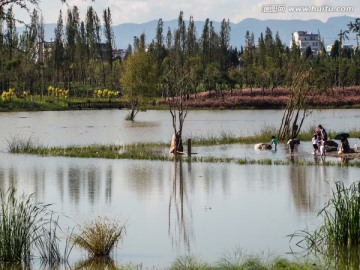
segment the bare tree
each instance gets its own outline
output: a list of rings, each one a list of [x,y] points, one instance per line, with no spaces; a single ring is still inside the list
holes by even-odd
[[[312,111],[309,106],[314,98],[317,94],[316,89],[310,85],[311,78],[310,80],[312,69],[302,70],[294,73],[292,83],[290,90],[289,99],[286,108],[285,108],[280,128],[278,132],[278,140],[285,140],[291,138],[296,138],[300,132],[301,128],[306,117],[310,115]]]
[[[175,154],[183,151],[182,136],[183,127],[188,111],[188,103],[190,92],[191,86],[190,73],[186,72],[185,68],[179,69],[173,66],[169,66],[169,71],[166,76],[165,80],[166,90],[166,96],[169,108],[170,113],[172,117],[172,122],[174,133],[172,140],[172,144],[170,148],[170,153]]]

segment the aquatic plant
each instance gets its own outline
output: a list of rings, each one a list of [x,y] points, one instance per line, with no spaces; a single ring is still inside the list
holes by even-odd
[[[36,238],[35,244],[39,258],[42,264],[52,268],[52,267],[60,265],[62,263],[67,263],[69,257],[74,245],[70,241],[72,232],[69,233],[65,240],[65,248],[63,252],[60,249],[60,241],[58,230],[61,230],[59,223],[59,216],[55,220],[53,215],[55,214],[51,213],[49,221],[45,226],[41,226],[38,231]]]
[[[72,237],[72,242],[78,247],[87,251],[90,258],[95,257],[104,257],[109,256],[111,252],[118,243],[123,237],[126,232],[125,225],[121,225],[116,221],[112,219],[105,217],[97,217],[96,219],[87,223],[86,222],[81,226],[81,230],[80,234],[74,234]]]
[[[26,153],[35,148],[35,145],[34,140],[31,135],[27,138],[25,138],[17,136],[11,136],[10,139],[7,140],[7,147],[9,152],[14,153]]]
[[[177,260],[174,261],[169,269],[170,270],[201,270],[214,269],[211,267],[207,264],[200,261],[197,257],[193,256],[182,256],[175,259]]]
[[[37,250],[40,254],[45,254],[48,246],[38,244],[50,233],[47,226],[52,223],[47,217],[51,212],[48,208],[49,206],[42,203],[36,203],[32,201],[32,195],[27,196],[23,195],[18,199],[16,196],[16,188],[12,185],[6,192],[0,191],[1,208],[0,221],[0,261],[15,263],[13,262],[29,263],[33,255],[34,250],[33,247],[36,246]],[[46,263],[50,261],[52,262],[61,256],[58,250],[52,250],[51,254],[49,254],[42,260]],[[58,239],[53,231],[51,239],[45,240],[52,245],[56,245]]]
[[[278,256],[262,254],[252,254],[245,252],[238,248],[234,250],[236,251],[228,252],[214,264],[210,264],[203,262],[197,257],[193,255],[181,256],[176,259],[168,269],[171,270],[239,270],[281,270],[285,269],[308,270],[310,269],[315,270],[323,270],[336,269],[331,267],[333,264],[325,264],[322,260],[318,259],[316,261],[304,258],[300,260],[292,260]]]
[[[332,197],[319,212],[318,215],[323,218],[323,222],[321,226],[312,232],[307,229],[298,231],[290,235],[290,240],[297,238],[301,238],[296,244],[300,247],[310,252],[314,251],[315,252],[326,255],[326,257],[339,261],[346,261],[348,264],[350,259],[356,258],[359,263],[360,247],[360,182],[356,182],[352,184],[347,188],[342,181],[335,182],[335,190],[332,190]],[[351,254],[355,254],[355,256],[351,256]]]

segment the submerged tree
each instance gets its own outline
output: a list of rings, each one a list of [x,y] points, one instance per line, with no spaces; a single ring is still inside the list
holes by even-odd
[[[183,126],[188,110],[188,102],[189,96],[194,86],[192,82],[192,70],[194,67],[191,61],[186,61],[186,30],[183,19],[183,13],[181,12],[178,19],[178,28],[174,34],[173,50],[170,53],[168,57],[166,57],[163,63],[163,70],[166,72],[163,77],[163,85],[165,89],[166,98],[168,102],[170,114],[171,114],[174,133],[170,150],[170,154],[175,154],[183,151],[182,136]],[[172,41],[169,37],[168,44]]]
[[[150,55],[146,51],[141,49],[137,49],[134,53],[129,55],[124,61],[121,76],[120,82],[122,87],[123,95],[129,109],[129,113],[126,117],[126,120],[134,120],[136,115],[139,111],[143,105],[145,97],[150,98],[153,94],[156,89],[156,73],[155,66],[151,62]]]
[[[310,84],[310,78],[312,70],[311,69],[307,70],[303,70],[295,72],[293,76],[290,91],[289,99],[286,106],[283,116],[280,128],[278,132],[278,140],[285,140],[291,138],[296,138],[300,131],[304,121],[307,116],[311,114],[312,110],[309,109],[309,105],[314,98],[317,92]]]
[[[165,91],[170,113],[172,117],[172,121],[174,133],[172,140],[172,144],[170,148],[170,153],[175,154],[183,151],[182,135],[183,127],[188,111],[188,102],[189,96],[191,92],[192,87],[191,82],[191,72],[184,67],[179,69],[176,65],[172,64],[168,58],[164,62],[167,67],[168,72],[165,77],[164,81]]]

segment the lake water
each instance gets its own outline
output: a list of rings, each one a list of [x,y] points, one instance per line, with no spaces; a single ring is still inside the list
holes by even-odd
[[[70,227],[85,220],[90,220],[99,215],[112,217],[126,223],[127,233],[117,249],[115,259],[118,264],[141,264],[146,268],[168,267],[179,255],[194,255],[207,262],[214,263],[228,253],[238,248],[256,253],[266,251],[285,256],[294,246],[286,236],[305,227],[314,228],[321,222],[315,216],[328,199],[335,181],[344,181],[347,185],[359,180],[359,168],[332,166],[304,166],[250,165],[120,160],[88,159],[15,155],[7,153],[7,141],[14,137],[32,138],[48,146],[56,146],[96,144],[123,144],[131,142],[170,142],[172,131],[170,114],[166,111],[149,111],[139,113],[134,123],[123,120],[127,111],[119,110],[97,111],[33,112],[0,113],[2,128],[0,132],[0,188],[5,191],[9,185],[15,183],[19,190],[28,194],[33,193],[37,201],[53,204],[52,209],[69,217],[61,219],[62,227]],[[190,111],[184,127],[184,136],[210,136],[223,133],[238,135],[250,135],[260,131],[263,126],[278,127],[282,116],[282,111]],[[330,131],[360,129],[360,110],[317,110],[305,120],[305,128],[321,124]],[[198,147],[194,150],[200,156],[229,156],[243,158],[261,159],[265,158],[282,159],[290,158],[286,145],[279,145],[278,151],[255,151],[252,145],[223,145],[214,147]],[[301,142],[293,158],[312,159],[311,142]],[[72,264],[84,255],[75,249],[71,257]],[[351,138],[350,144],[359,143],[357,138]]]

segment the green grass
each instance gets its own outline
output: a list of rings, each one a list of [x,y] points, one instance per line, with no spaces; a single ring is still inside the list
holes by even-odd
[[[0,191],[1,208],[0,219],[0,261],[11,263],[22,263],[29,264],[36,250],[40,255],[42,262],[53,265],[60,262],[61,258],[59,250],[55,248],[58,242],[55,227],[57,227],[57,222],[53,222],[51,212],[45,204],[33,202],[32,195],[26,196],[24,195],[19,198],[16,194],[15,186],[11,186],[6,192]],[[49,214],[51,217],[49,220]]]
[[[68,109],[67,102],[63,101],[58,101],[55,99],[50,99],[47,97],[43,97],[45,98],[41,99],[37,96],[32,101],[28,99],[17,99],[10,101],[4,101],[0,100],[0,111],[4,112],[17,111],[53,111],[66,110]]]
[[[252,136],[248,136],[238,137],[235,136],[230,132],[221,131],[218,135],[210,135],[202,137],[200,136],[190,136],[189,138],[185,138],[184,143],[187,139],[191,139],[193,146],[209,146],[213,145],[232,144],[255,144],[261,142],[269,142],[272,136],[277,134],[275,127],[265,126],[257,133]]]
[[[236,250],[235,250],[233,254],[227,254],[217,262],[213,264],[210,264],[203,262],[198,258],[194,256],[183,256],[176,259],[168,270],[282,270],[286,269],[293,270],[324,270],[334,269],[336,268],[331,268],[329,264],[325,265],[321,260],[313,261],[308,261],[304,258],[298,261],[294,260],[292,261],[288,259],[277,256],[265,256],[262,254],[249,254]]]
[[[359,129],[345,130],[334,130],[328,129],[330,130],[327,130],[328,135],[328,139],[330,140],[336,136],[337,132],[345,132],[349,133],[351,139],[352,138],[359,138],[360,136],[360,131]],[[299,134],[298,139],[301,141],[311,141],[312,138],[314,134],[316,126],[312,126],[306,130],[304,130]]]
[[[58,147],[44,147],[36,146],[30,139],[26,139],[23,141],[18,139],[16,142],[12,141],[9,143],[8,148],[11,153],[18,153],[45,156],[60,156],[67,157],[90,158],[119,159],[145,160],[162,161],[171,161],[175,159],[180,159],[193,162],[216,163],[234,163],[240,165],[274,165],[317,166],[337,166],[360,167],[360,161],[342,162],[329,160],[325,161],[316,161],[298,158],[293,161],[286,159],[282,160],[262,159],[239,158],[227,157],[203,157],[193,156],[189,157],[185,156],[179,156],[173,157],[168,154],[168,145],[161,143],[134,143],[126,145],[98,145],[80,146]]]
[[[260,159],[254,160],[246,158],[237,158],[229,157],[225,158],[213,157],[198,157],[194,155],[190,157],[185,156],[172,157],[168,155],[169,143],[133,143],[121,145],[94,145],[80,146],[56,147],[43,147],[33,141],[33,137],[25,138],[11,137],[8,141],[8,151],[12,153],[17,153],[47,156],[63,156],[68,157],[91,158],[120,159],[148,160],[169,161],[178,158],[189,161],[197,162],[220,163],[236,163],[242,165],[252,164],[267,165],[284,165],[313,166],[341,166],[360,167],[360,161],[356,160],[349,161],[335,161],[331,160],[321,161],[315,161],[296,158],[298,159],[292,161],[288,159],[282,160]],[[268,141],[275,132],[274,128],[270,127],[265,127],[257,134],[253,136],[243,137],[234,137],[231,133],[221,132],[219,136],[196,137],[192,137],[192,146],[208,146],[228,144],[250,144],[254,143]],[[310,140],[313,134],[312,127],[308,130],[300,134],[301,140]],[[349,133],[355,136],[360,134],[359,130],[353,130]],[[183,139],[185,147],[187,140]]]
[[[330,261],[343,265],[352,265],[354,262],[358,269],[360,261],[360,182],[353,183],[347,188],[344,183],[339,181],[335,183],[335,188],[332,192],[332,197],[319,212],[319,214],[323,221],[320,227],[313,231],[305,230],[298,231],[291,235],[291,240],[300,239],[296,244],[300,247],[309,252],[313,252],[321,254]]]

